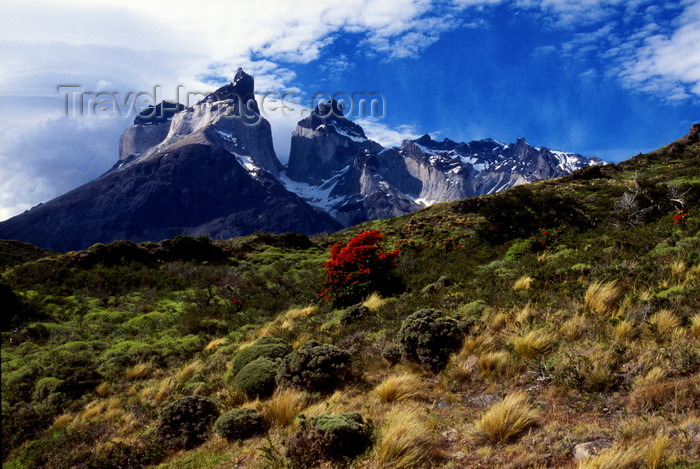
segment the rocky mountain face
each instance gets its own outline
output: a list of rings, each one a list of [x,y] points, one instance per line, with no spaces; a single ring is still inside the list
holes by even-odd
[[[190,107],[164,102],[144,110],[120,138],[118,163],[100,178],[0,224],[0,238],[21,240],[59,251],[82,249],[94,243],[126,239],[137,241],[157,241],[180,234],[205,235],[218,239],[250,234],[258,230],[276,233],[290,231],[309,233],[332,231],[364,221],[402,215],[434,203],[491,193],[539,179],[562,176],[582,166],[604,163],[598,159],[531,146],[522,139],[509,146],[490,139],[461,144],[447,139],[437,143],[429,135],[403,142],[400,147],[386,148],[368,138],[360,126],[346,119],[337,101],[320,105],[307,117],[301,120],[292,135],[290,155],[286,168],[275,155],[269,123],[261,116],[254,95],[254,78],[239,69],[233,81]]]
[[[347,120],[336,102],[317,107],[310,116],[300,121],[292,136],[290,155],[287,169],[281,173],[281,178],[288,189],[298,194],[311,204],[327,212],[346,227],[368,220],[401,215],[435,203],[461,199],[495,192],[540,179],[560,177],[586,165],[603,164],[601,159],[584,157],[577,154],[532,147],[523,138],[509,146],[491,139],[461,143],[445,139],[441,142],[434,141],[428,134],[416,140],[405,140],[399,147],[385,148],[367,138],[359,126]]]
[[[309,233],[338,230],[343,226],[328,214],[312,206],[285,188],[278,178],[282,166],[274,152],[269,122],[257,113],[257,107],[247,110],[253,90],[253,78],[239,70],[233,82],[189,109],[164,111],[161,117],[149,117],[143,113],[136,118],[133,126],[125,131],[121,138],[119,160],[111,170],[89,183],[0,224],[0,238],[23,240],[42,247],[63,251],[81,249],[98,242],[105,243],[120,239],[139,241],[157,241],[180,234],[205,235],[218,239],[250,234],[258,230],[280,233],[290,231]]]

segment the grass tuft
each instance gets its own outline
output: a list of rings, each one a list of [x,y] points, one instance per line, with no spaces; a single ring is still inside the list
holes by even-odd
[[[152,370],[150,363],[138,363],[131,367],[126,370],[126,378],[130,380],[137,380],[146,378],[150,374]]]
[[[511,343],[518,354],[527,361],[541,354],[546,352],[554,345],[555,341],[554,335],[542,329],[535,329],[530,331],[526,335],[517,336],[511,340]]]
[[[512,287],[513,290],[530,289],[531,285],[534,280],[532,277],[528,276],[522,276],[515,281]]]
[[[599,454],[582,462],[577,469],[636,469],[642,466],[643,462],[643,458],[641,452],[638,447],[634,446],[625,449],[614,447],[606,449]]]
[[[681,326],[681,320],[671,311],[667,309],[662,309],[651,316],[647,321],[647,331],[650,335],[662,338],[668,338],[675,329]]]
[[[62,429],[68,427],[74,419],[73,415],[69,413],[64,413],[57,416],[54,420],[52,426],[53,429]]]
[[[605,283],[598,281],[594,281],[588,288],[584,296],[584,307],[588,310],[605,316],[612,312],[621,295],[621,290],[617,285],[616,281]]]
[[[690,330],[692,334],[695,338],[700,340],[700,313],[696,313],[690,320]]]
[[[309,306],[302,308],[293,308],[288,310],[282,315],[281,319],[280,329],[285,330],[291,330],[293,327],[297,319],[310,316],[318,310],[318,306]]]
[[[98,396],[102,397],[106,397],[110,394],[111,390],[111,385],[107,382],[102,382],[96,387],[95,391]]]
[[[662,467],[666,458],[666,455],[670,441],[667,436],[663,435],[656,438],[646,451],[645,458],[646,467],[649,469],[658,469]]]
[[[431,456],[435,451],[435,442],[424,420],[424,412],[418,409],[394,409],[388,415],[381,430],[381,436],[375,451],[377,461],[382,468],[407,469],[430,467],[429,462]]]
[[[404,372],[404,373],[393,375],[388,377],[373,390],[381,402],[387,403],[394,402],[406,399],[411,399],[422,395],[424,390],[424,385],[420,377],[414,373]]]
[[[371,310],[375,310],[379,308],[386,303],[386,299],[382,298],[379,294],[375,292],[370,295],[362,304],[366,307]]]
[[[477,363],[477,368],[482,376],[495,377],[507,377],[512,376],[517,369],[517,365],[506,351],[497,351],[495,352],[488,352],[479,356]]]
[[[306,396],[301,392],[291,389],[277,390],[271,398],[264,402],[263,407],[263,412],[272,424],[279,427],[286,427],[293,423],[295,418],[303,408],[306,402]]]
[[[537,425],[537,411],[528,404],[526,395],[522,392],[515,392],[506,396],[502,401],[491,406],[474,425],[470,435],[479,444],[490,444],[511,442],[533,427]]]
[[[179,370],[175,376],[175,381],[178,383],[183,384],[187,382],[191,378],[195,375],[202,372],[205,368],[205,364],[200,360],[196,360],[190,363],[189,363]]]
[[[482,334],[472,337],[467,337],[464,341],[459,353],[459,357],[463,359],[473,354],[479,354],[493,349],[494,345],[494,339],[492,335],[488,334]]]
[[[575,340],[580,338],[587,330],[588,322],[584,315],[577,315],[572,317],[567,320],[560,326],[559,333],[563,336],[570,340]]]
[[[631,320],[625,319],[616,324],[613,330],[613,333],[615,337],[621,340],[629,340],[635,337],[635,329],[634,324]]]
[[[207,353],[213,353],[220,347],[224,345],[228,344],[229,341],[228,338],[223,337],[225,338],[219,338],[211,340],[205,347],[204,350]]]

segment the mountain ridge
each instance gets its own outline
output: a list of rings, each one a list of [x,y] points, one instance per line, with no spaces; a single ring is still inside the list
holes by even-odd
[[[109,171],[88,183],[0,224],[0,238],[17,239],[50,249],[72,250],[124,238],[139,241],[155,241],[180,234],[207,235],[215,239],[249,234],[257,230],[273,232],[292,231],[310,234],[335,230],[369,220],[403,215],[434,203],[494,192],[538,179],[562,176],[582,166],[604,163],[598,159],[533,147],[521,139],[509,146],[491,139],[469,142],[435,141],[427,134],[415,140],[406,140],[398,147],[385,148],[367,137],[362,127],[346,118],[339,102],[320,103],[310,115],[299,121],[291,137],[290,156],[286,166],[282,165],[274,151],[271,128],[255,101],[254,78],[239,68],[234,80],[187,109],[179,104],[163,102],[142,111],[120,137],[119,159]],[[196,174],[210,167],[208,175]]]

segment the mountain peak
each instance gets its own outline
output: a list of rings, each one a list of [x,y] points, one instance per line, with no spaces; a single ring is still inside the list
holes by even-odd
[[[415,140],[413,142],[420,145],[429,145],[434,142],[430,135],[426,133],[426,134]]]
[[[259,113],[259,109],[255,100],[254,89],[255,82],[253,77],[245,72],[239,67],[234,77],[233,81],[219,88],[214,92],[209,94],[197,103],[202,104],[209,101],[216,102],[232,99],[235,101],[242,100],[244,106],[252,111]]]

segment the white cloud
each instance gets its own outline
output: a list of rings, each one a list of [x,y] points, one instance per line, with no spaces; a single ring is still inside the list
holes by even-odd
[[[379,143],[385,147],[400,146],[403,140],[408,139],[416,139],[420,137],[413,126],[407,125],[399,125],[398,127],[392,128],[378,121],[377,118],[361,118],[354,121],[363,128],[367,137]]]
[[[678,17],[676,26],[672,32],[649,35],[643,38],[636,38],[628,43],[627,50],[632,52],[621,57],[622,65],[621,77],[625,85],[662,96],[669,100],[683,100],[695,95],[696,100],[700,95],[700,0],[688,5]]]

